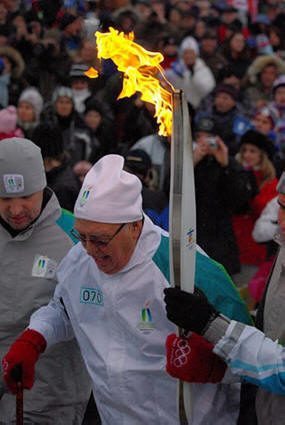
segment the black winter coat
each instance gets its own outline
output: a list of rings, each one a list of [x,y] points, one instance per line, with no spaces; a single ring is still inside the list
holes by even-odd
[[[237,162],[231,157],[228,167],[223,168],[212,156],[207,156],[196,165],[194,170],[197,213],[197,242],[206,252],[210,257],[224,265],[229,274],[234,274],[240,272],[240,266],[238,249],[231,222],[232,213],[252,197],[252,188],[247,174]]]

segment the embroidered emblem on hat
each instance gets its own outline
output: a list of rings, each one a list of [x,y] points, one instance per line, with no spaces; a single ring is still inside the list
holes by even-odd
[[[88,186],[82,189],[83,190],[81,196],[79,203],[79,204],[81,207],[85,205],[88,200],[90,196],[91,188],[91,186]]]
[[[104,304],[104,298],[102,290],[99,288],[95,288],[81,287],[80,292],[80,303],[89,304],[93,304],[101,306],[105,305]]]
[[[33,266],[32,271],[32,276],[35,277],[39,277],[49,279],[53,279],[55,275],[56,271],[57,263],[53,260],[45,256],[37,254],[34,258]]]
[[[137,326],[138,329],[142,332],[147,334],[153,331],[155,328],[153,321],[152,315],[151,311],[149,307],[149,303],[147,302],[144,307],[141,311],[141,319]]]
[[[3,179],[5,190],[8,193],[20,193],[24,191],[24,180],[23,175],[15,174],[4,174],[3,177]]]

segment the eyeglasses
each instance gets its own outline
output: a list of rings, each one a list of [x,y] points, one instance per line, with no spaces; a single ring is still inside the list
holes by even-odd
[[[122,223],[112,236],[107,240],[105,241],[98,239],[99,238],[91,234],[88,238],[79,233],[77,230],[73,229],[70,232],[74,238],[82,243],[83,245],[87,243],[88,240],[92,244],[97,247],[95,248],[103,249],[107,247],[112,240],[116,237],[126,224],[127,223]]]

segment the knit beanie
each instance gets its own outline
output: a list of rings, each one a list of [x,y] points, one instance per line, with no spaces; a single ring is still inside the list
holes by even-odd
[[[73,93],[71,88],[70,87],[62,86],[58,86],[54,91],[52,97],[52,103],[55,103],[59,97],[65,97],[69,98],[73,101],[74,101],[73,97]]]
[[[15,107],[16,106],[8,106],[8,107],[1,110],[0,111],[0,133],[10,133],[16,129],[17,119],[17,111]]]
[[[215,90],[215,95],[219,94],[220,93],[225,93],[232,97],[233,100],[237,101],[239,96],[239,93],[237,89],[233,86],[229,84],[226,84],[222,83],[218,85]]]
[[[76,218],[105,223],[124,223],[133,222],[142,219],[142,194],[141,196],[142,185],[138,177],[124,170],[124,158],[119,155],[110,154],[103,157],[98,161],[94,165],[86,175],[75,205],[74,214]]]
[[[187,37],[183,39],[181,44],[180,47],[180,51],[181,55],[185,50],[193,50],[198,56],[199,54],[199,47],[198,43],[195,38],[191,36],[187,36]]]
[[[35,112],[36,118],[38,121],[43,108],[43,99],[41,95],[37,89],[33,87],[29,87],[24,90],[21,94],[18,101],[18,104],[23,101],[29,103],[33,108]]]
[[[42,190],[46,187],[46,176],[40,148],[38,147],[26,138],[13,138],[3,139],[0,144],[0,197],[6,197],[11,198],[28,196]]]

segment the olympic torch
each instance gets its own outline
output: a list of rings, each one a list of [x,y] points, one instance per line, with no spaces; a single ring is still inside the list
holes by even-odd
[[[134,33],[126,34],[110,27],[108,33],[95,32],[98,55],[98,59],[111,59],[123,75],[122,91],[117,98],[130,97],[137,92],[141,92],[141,99],[155,105],[155,117],[159,125],[159,134],[166,136],[172,135],[171,150],[170,208],[170,283],[180,287],[189,292],[193,292],[194,287],[195,267],[196,232],[196,218],[193,163],[189,115],[187,104],[182,91],[176,91],[166,79],[160,64],[164,60],[161,53],[148,51],[133,41]],[[180,401],[184,398],[184,409],[180,409],[180,413],[185,410],[188,424],[191,425],[191,394],[189,384],[179,384],[178,391]],[[91,78],[98,78],[98,70],[91,68],[84,74]],[[181,415],[182,424],[185,422]]]
[[[170,283],[174,286],[178,286],[182,289],[189,292],[193,292],[194,288],[196,250],[196,215],[194,177],[192,140],[191,138],[189,114],[187,104],[182,91],[174,91],[173,96],[173,116],[171,150],[171,169],[170,192],[170,258]],[[191,386],[186,383],[180,382],[178,391],[180,400],[179,404],[181,421],[183,418],[183,409],[185,413],[189,425],[191,424],[192,411],[191,394]]]

